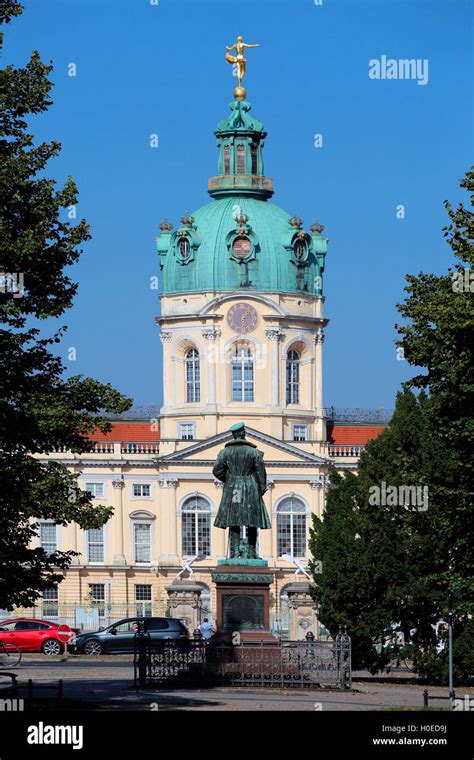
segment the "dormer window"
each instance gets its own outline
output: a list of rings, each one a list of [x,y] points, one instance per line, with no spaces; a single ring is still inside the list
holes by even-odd
[[[294,245],[294,256],[297,262],[302,262],[306,260],[307,254],[307,244],[305,240],[301,239],[297,239]]]
[[[241,259],[243,259],[249,256],[251,249],[251,242],[249,238],[245,236],[240,236],[235,238],[232,249],[235,256]]]
[[[187,237],[181,237],[178,242],[178,252],[179,256],[183,261],[188,259],[190,254],[190,245],[189,241]]]

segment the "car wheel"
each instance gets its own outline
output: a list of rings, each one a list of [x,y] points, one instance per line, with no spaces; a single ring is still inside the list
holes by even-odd
[[[41,649],[42,653],[49,656],[56,656],[62,653],[62,647],[59,641],[55,639],[48,639],[43,642]]]
[[[102,654],[103,649],[102,644],[98,641],[94,640],[90,640],[85,643],[83,648],[83,652],[87,655],[98,655]]]

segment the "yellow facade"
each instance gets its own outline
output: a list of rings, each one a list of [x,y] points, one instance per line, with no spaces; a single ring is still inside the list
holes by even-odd
[[[57,528],[57,549],[79,551],[58,590],[58,599],[37,608],[46,615],[48,610],[70,623],[77,622],[77,607],[84,614],[94,606],[100,609],[100,623],[145,611],[163,615],[168,608],[168,590],[192,552],[185,544],[183,520],[194,521],[185,510],[190,498],[206,505],[203,519],[211,528],[206,559],[192,563],[192,581],[202,585],[202,609],[213,614],[216,600],[210,571],[227,555],[226,531],[212,526],[219,505],[222,485],[212,475],[213,463],[230,436],[227,429],[240,419],[246,423],[248,439],[263,451],[270,486],[264,498],[273,528],[259,532],[259,553],[275,571],[272,593],[272,625],[289,629],[285,588],[293,582],[307,580],[294,564],[280,558],[285,551],[298,557],[305,567],[311,514],[323,515],[329,459],[322,391],[322,362],[324,331],[323,298],[238,292],[217,295],[210,293],[162,297],[160,323],[163,348],[164,402],[160,415],[160,446],[122,441],[99,443],[91,453],[75,456],[63,452],[52,455],[76,473],[80,487],[99,489],[95,502],[114,506],[114,514],[103,530],[97,560],[89,547],[90,534],[74,525]],[[250,349],[253,360],[253,400],[232,401],[232,360],[242,346]],[[241,334],[228,320],[233,304],[252,306],[257,316],[251,330]],[[295,350],[299,358],[297,403],[288,403],[286,383],[288,353]],[[193,349],[198,357],[198,399],[189,401],[187,357]],[[280,519],[292,535],[286,545],[278,535]],[[144,533],[146,539],[145,554],[137,560],[137,542]],[[295,425],[304,425],[307,440],[295,440]],[[297,513],[280,517],[280,508],[296,505]],[[189,425],[183,432],[193,437],[184,441],[182,424]],[[185,570],[179,578],[186,581],[191,575]],[[151,419],[150,430],[156,429],[157,420]]]

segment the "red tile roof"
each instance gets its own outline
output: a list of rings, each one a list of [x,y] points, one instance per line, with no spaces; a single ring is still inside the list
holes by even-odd
[[[355,444],[362,445],[375,438],[382,433],[385,428],[383,425],[341,425],[328,422],[327,429],[328,442],[331,444],[341,445],[346,444]]]
[[[127,442],[159,442],[160,438],[159,423],[127,421],[128,422],[112,422],[112,430],[106,435],[98,431],[89,437],[93,441]],[[352,444],[362,445],[375,438],[384,430],[384,425],[345,425],[328,423],[327,427],[328,443],[337,445]]]
[[[112,430],[105,435],[99,431],[89,436],[91,440],[95,441],[136,442],[158,442],[160,439],[159,423],[153,423],[149,421],[147,422],[112,422]]]

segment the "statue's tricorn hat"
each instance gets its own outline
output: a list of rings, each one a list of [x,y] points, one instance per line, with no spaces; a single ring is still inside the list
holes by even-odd
[[[228,429],[231,431],[236,431],[240,430],[245,429],[245,424],[242,422],[240,422],[233,425]]]

